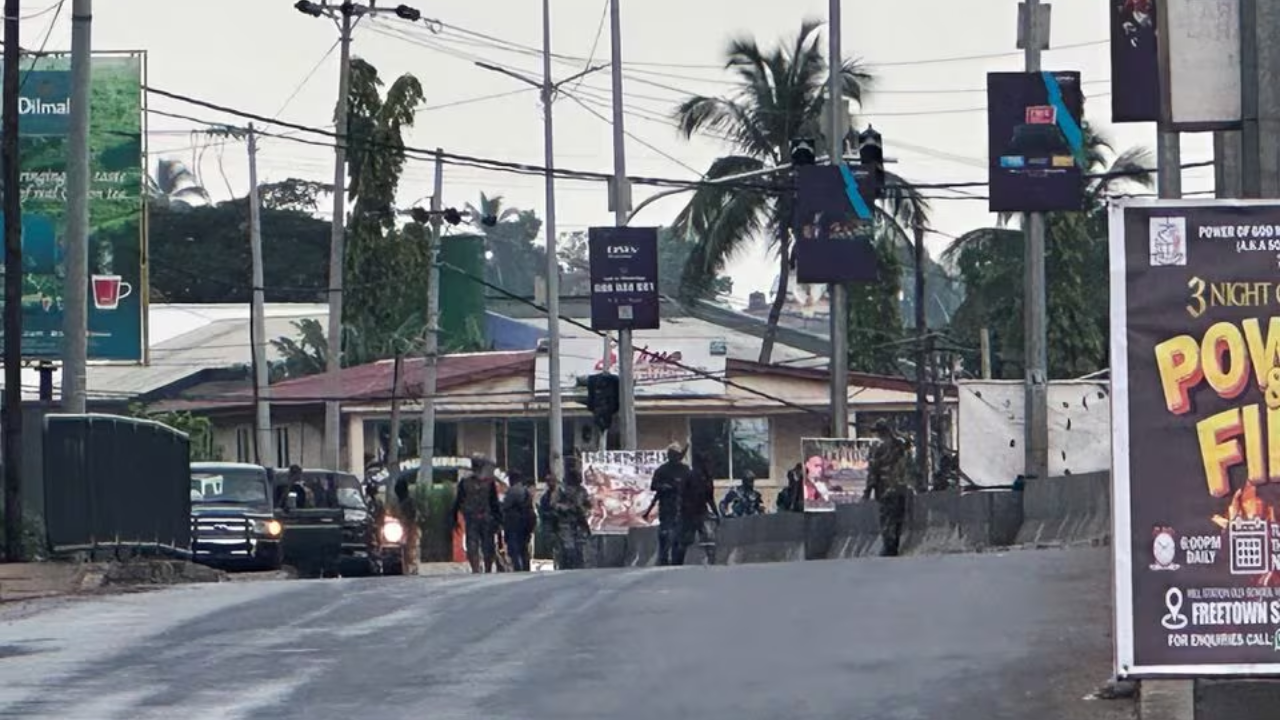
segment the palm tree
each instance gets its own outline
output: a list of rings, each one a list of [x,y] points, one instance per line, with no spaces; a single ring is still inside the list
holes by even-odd
[[[467,203],[466,208],[469,218],[469,222],[479,231],[487,234],[490,228],[502,223],[511,222],[518,218],[520,213],[518,209],[506,205],[502,196],[489,196],[481,192],[478,205]],[[485,219],[492,219],[491,223],[484,222]]]
[[[1083,125],[1089,179],[1084,186],[1083,212],[1049,213],[1046,219],[1046,259],[1048,282],[1050,376],[1075,377],[1107,367],[1107,315],[1107,221],[1105,203],[1108,195],[1134,188],[1151,188],[1154,184],[1154,159],[1149,149],[1137,147],[1115,154],[1109,141],[1086,121]],[[1015,215],[1002,214],[996,227],[973,229],[955,240],[944,255],[944,260],[954,265],[965,285],[966,297],[954,316],[952,328],[960,340],[975,344],[981,327],[994,331],[993,348],[997,360],[1022,358],[1023,277],[1025,240],[1022,229],[1011,227]],[[1021,368],[1012,368],[1004,375],[1021,376]]]
[[[180,160],[170,159],[160,159],[157,163],[155,177],[146,177],[146,195],[151,204],[174,209],[184,209],[207,206],[213,204],[210,195],[201,184],[197,175]]]
[[[790,141],[798,137],[822,138],[827,105],[828,63],[820,46],[821,21],[805,20],[794,40],[766,52],[751,38],[732,40],[727,51],[726,68],[734,74],[738,90],[728,97],[692,96],[675,110],[680,132],[687,138],[702,131],[718,135],[735,145],[738,153],[715,159],[704,178],[713,179],[781,166],[789,162]],[[684,295],[696,295],[722,272],[727,261],[757,234],[768,233],[771,249],[777,253],[780,279],[761,347],[760,363],[770,362],[778,324],[788,291],[791,254],[792,198],[751,188],[702,186],[672,225],[678,235],[694,243],[681,281]],[[928,203],[899,178],[889,174],[882,214],[896,234],[917,223],[927,224]],[[860,103],[874,82],[870,74],[856,61],[846,60],[841,69],[843,96]]]

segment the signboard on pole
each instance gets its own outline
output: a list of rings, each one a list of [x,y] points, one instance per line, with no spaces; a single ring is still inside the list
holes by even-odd
[[[1157,23],[1162,101],[1161,121],[1167,131],[1198,132],[1239,128],[1242,118],[1242,85],[1240,19],[1240,0],[1160,0]]]
[[[1276,270],[1280,244],[1280,204],[1275,201],[1127,201],[1113,206],[1110,215],[1113,502],[1117,672],[1126,677],[1266,675],[1280,673],[1280,374],[1280,289]]]
[[[644,511],[649,507],[654,495],[650,488],[654,472],[666,460],[664,451],[609,451],[583,453],[580,459],[583,469],[583,482],[592,500],[592,514],[588,522],[593,532],[601,534],[622,534],[634,527],[649,527],[657,524],[657,512],[652,513],[648,522],[643,517]]]
[[[873,441],[859,439],[821,438],[802,438],[801,445],[804,468],[804,511],[809,512],[833,512],[837,505],[860,502],[867,485],[870,451]]]
[[[1111,95],[1112,121],[1117,123],[1134,122],[1154,122],[1160,119],[1161,100],[1159,78],[1159,49],[1157,43],[1157,14],[1161,0],[1110,0],[1110,39],[1112,90]]]
[[[798,282],[804,284],[821,283],[877,282],[879,278],[875,239],[873,211],[875,192],[873,175],[861,169],[842,164],[837,166],[802,166],[797,169],[797,187],[795,204],[796,238],[793,254]]]
[[[660,329],[660,298],[658,290],[658,228],[612,227],[593,227],[588,230],[592,330],[603,331]]]
[[[1082,124],[1083,98],[1079,72],[1014,73],[988,73],[989,191],[990,212],[1034,212],[1077,211],[1082,208],[1084,169],[1087,165]]]
[[[145,241],[144,227],[145,137],[142,96],[145,56],[140,53],[123,54],[96,54],[91,58],[90,159],[88,319],[88,359],[139,362],[144,360],[147,281],[143,264]],[[52,55],[22,59],[20,138],[24,282],[23,293],[23,358],[57,360],[62,354],[63,312],[67,218],[66,178],[71,104],[69,55]]]

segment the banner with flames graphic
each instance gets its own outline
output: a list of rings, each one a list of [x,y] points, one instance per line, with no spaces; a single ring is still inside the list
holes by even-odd
[[[1127,677],[1262,675],[1280,673],[1280,526],[1275,509],[1280,500],[1280,203],[1261,201],[1178,201],[1125,201],[1113,206],[1110,214],[1113,483],[1117,673]]]

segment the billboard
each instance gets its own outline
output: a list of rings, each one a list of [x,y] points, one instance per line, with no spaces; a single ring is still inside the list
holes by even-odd
[[[874,178],[868,171],[843,164],[836,166],[803,166],[797,169],[797,190],[795,204],[796,241],[793,252],[798,283],[821,283],[876,282],[879,278],[876,252],[874,245]]]
[[[988,73],[989,207],[990,212],[1034,212],[1079,211],[1083,204],[1084,169],[1087,165],[1081,121],[1083,101],[1079,72],[1045,72],[1033,73]]]
[[[92,60],[89,142],[90,162],[88,317],[88,359],[140,362],[144,359],[147,282],[143,262],[145,244],[144,201],[145,162],[142,93],[145,55],[139,54],[95,54]],[[66,274],[64,252],[67,226],[66,179],[70,109],[70,58],[66,55],[51,55],[22,61],[20,108],[20,178],[22,198],[23,308],[23,357],[31,359],[59,359],[62,352],[63,315]]]
[[[595,534],[624,534],[632,527],[649,527],[657,524],[657,511],[653,512],[647,522],[642,516],[653,500],[654,494],[650,489],[654,473],[666,459],[664,450],[647,451],[608,451],[583,453],[580,458],[583,471],[583,481],[592,501],[592,509],[589,524]]]
[[[872,444],[871,440],[828,438],[802,438],[801,443],[804,473],[804,511],[809,512],[833,512],[837,505],[860,502],[867,487],[870,451]]]
[[[1110,4],[1110,40],[1112,91],[1111,96],[1113,122],[1154,122],[1160,119],[1161,99],[1159,81],[1159,51],[1157,43],[1157,20],[1158,4],[1165,0],[1108,0]]]
[[[1240,9],[1241,0],[1160,0],[1157,24],[1161,73],[1161,121],[1169,131],[1198,132],[1239,128],[1242,119]]]
[[[591,294],[591,317],[593,330],[602,331],[656,329],[660,327],[658,280],[658,228],[593,227],[588,230]]]
[[[726,394],[724,380],[727,364],[727,354],[717,351],[723,340],[707,338],[664,338],[655,332],[650,335],[641,333],[633,338],[633,358],[632,369],[636,397],[720,397]],[[598,337],[566,336],[561,339],[560,380],[562,389],[574,391],[580,378],[603,372],[616,372],[619,366],[618,343],[614,338],[609,341],[609,357],[605,359],[602,339]],[[549,359],[546,353],[539,353],[535,359],[534,392],[547,393],[550,385]]]
[[[1255,675],[1280,673],[1280,433],[1280,318],[1273,309],[1280,300],[1275,258],[1280,250],[1280,203],[1261,201],[1130,201],[1114,205],[1110,215],[1113,503],[1117,673],[1131,677]]]

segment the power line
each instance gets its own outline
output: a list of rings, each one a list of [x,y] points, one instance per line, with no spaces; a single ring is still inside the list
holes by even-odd
[[[66,0],[60,0],[53,9],[54,15],[47,28],[38,50],[34,54],[28,67],[27,72],[23,77],[19,85],[18,93],[20,94],[31,74],[35,69],[37,63],[41,58],[45,56],[45,50],[60,16]]]
[[[279,117],[288,107],[298,95],[306,86],[340,44],[342,40],[337,40],[329,48],[308,72],[298,84],[279,109],[274,113],[274,117]]]

